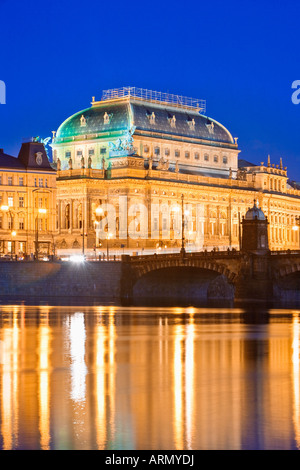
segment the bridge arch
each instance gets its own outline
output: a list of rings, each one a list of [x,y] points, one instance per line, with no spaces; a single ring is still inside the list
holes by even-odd
[[[127,268],[124,272],[122,282],[123,298],[127,297],[131,299],[146,297],[150,299],[170,297],[170,299],[187,300],[224,299],[234,299],[235,282],[238,276],[237,272],[231,268],[230,263],[233,268],[237,268],[237,264],[230,262],[228,255],[216,260],[216,256],[205,256],[202,252],[202,256],[186,256],[172,255],[168,256],[160,255],[133,257],[128,258]]]
[[[157,257],[157,259],[150,259],[144,262],[136,263],[132,266],[134,274],[135,282],[144,275],[152,271],[156,271],[161,269],[168,268],[184,267],[186,268],[190,267],[197,268],[205,270],[213,271],[226,277],[230,283],[234,284],[234,283],[237,278],[237,273],[232,270],[224,263],[218,262],[212,259],[207,258],[207,259],[181,258],[173,258],[171,257],[166,259]]]

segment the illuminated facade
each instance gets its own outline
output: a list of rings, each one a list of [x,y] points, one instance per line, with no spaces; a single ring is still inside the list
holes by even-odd
[[[100,246],[102,250],[108,245],[115,253],[130,252],[152,252],[156,250],[178,250],[182,243],[182,206],[184,211],[184,242],[188,250],[240,248],[240,222],[255,198],[269,220],[269,243],[272,250],[299,249],[299,232],[295,230],[300,209],[300,192],[288,184],[287,169],[282,166],[282,161],[277,165],[271,164],[270,159],[257,165],[238,159],[239,151],[237,141],[223,125],[201,113],[205,113],[205,101],[129,87],[104,92],[100,102],[93,98],[91,107],[77,113],[66,120],[58,129],[52,143],[54,161],[57,165],[57,248],[60,253],[82,249],[83,240],[88,251]]]
[[[5,255],[22,257],[38,255],[52,254],[54,245],[56,185],[56,173],[49,163],[44,146],[38,142],[29,142],[23,144],[17,158],[8,155],[0,148],[0,249],[1,255]]]

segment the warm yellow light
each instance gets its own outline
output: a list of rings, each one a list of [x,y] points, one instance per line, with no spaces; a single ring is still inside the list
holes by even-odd
[[[5,205],[2,205],[1,208],[2,211],[8,211],[9,210],[9,206]]]
[[[12,231],[11,235],[14,237],[18,234],[17,233],[16,231]]]
[[[96,214],[99,215],[103,214],[103,210],[102,207],[98,206],[96,209]]]
[[[300,229],[299,228],[298,226],[294,226],[293,225],[292,230],[296,231]]]
[[[46,213],[47,211],[47,210],[43,208],[39,208],[38,211],[40,213]]]

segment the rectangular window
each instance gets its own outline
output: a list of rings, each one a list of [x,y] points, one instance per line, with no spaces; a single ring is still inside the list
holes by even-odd
[[[0,175],[0,185],[2,185],[2,175]]]
[[[24,197],[23,196],[19,196],[19,207],[24,207]]]
[[[19,177],[19,186],[24,186],[24,178],[23,177]]]
[[[3,227],[3,220],[1,216],[0,218],[0,229],[4,228]]]
[[[10,196],[8,198],[8,205],[9,207],[13,207],[13,198],[14,197]]]
[[[204,159],[205,161],[209,161],[209,157],[206,153],[206,155],[204,155]]]
[[[149,146],[144,146],[144,152],[147,153],[149,152]]]
[[[195,153],[194,158],[196,159],[194,160],[199,160],[199,153]]]
[[[82,156],[82,151],[77,151],[77,156],[80,157]]]
[[[24,230],[24,218],[19,218],[19,230]]]
[[[38,218],[38,229],[39,231],[43,230],[43,220],[40,218]]]
[[[94,149],[89,149],[88,154],[89,152],[89,156],[93,156],[94,154]]]
[[[179,159],[180,155],[180,151],[179,150],[175,150],[175,157],[178,157]]]
[[[170,155],[170,150],[169,149],[165,149],[165,155],[168,156]]]
[[[190,158],[190,152],[187,152],[186,150],[185,154],[185,158],[188,159]]]
[[[43,187],[43,178],[39,178],[39,187]]]
[[[8,179],[8,185],[11,186],[12,186],[13,182],[12,176],[9,176]]]
[[[66,153],[65,151],[65,156],[67,159],[71,158],[71,153],[72,152],[68,151]]]
[[[160,155],[160,148],[158,147],[157,146],[154,150],[154,154],[156,155]]]
[[[214,156],[214,162],[217,163],[218,161],[218,156]]]
[[[45,187],[48,187],[48,182],[46,177],[45,182]]]
[[[43,206],[43,198],[38,198],[38,208],[42,208]]]
[[[13,226],[13,222],[12,217],[9,216],[8,221],[8,229],[11,230],[12,230]]]
[[[34,178],[34,185],[36,188],[37,184],[37,178]]]
[[[106,154],[106,148],[104,147],[100,149],[100,154]]]
[[[223,163],[226,164],[228,163],[228,158],[225,156],[223,156]]]

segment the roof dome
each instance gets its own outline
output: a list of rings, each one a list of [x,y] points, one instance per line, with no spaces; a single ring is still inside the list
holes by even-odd
[[[251,208],[249,208],[245,215],[245,219],[248,220],[256,220],[254,219],[261,220],[266,220],[266,218],[262,210],[262,209],[257,206],[256,201],[254,201],[254,206]]]
[[[116,138],[134,128],[135,132],[140,134],[149,133],[174,135],[174,137],[198,139],[214,142],[227,146],[235,145],[232,135],[225,127],[218,122],[201,114],[193,108],[188,109],[164,103],[150,103],[130,97],[124,97],[123,99],[107,101],[94,102],[91,107],[78,112],[64,121],[57,130],[55,142],[58,143],[70,140],[84,138],[95,138],[111,136]]]

